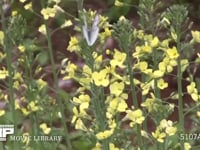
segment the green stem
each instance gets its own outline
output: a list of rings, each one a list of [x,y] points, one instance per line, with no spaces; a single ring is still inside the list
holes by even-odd
[[[103,91],[99,88],[95,86],[96,87],[92,86],[95,87],[92,89],[94,89],[93,93],[95,92],[96,93],[95,96],[93,95],[93,99],[92,99],[94,106],[94,111],[96,116],[97,122],[98,128],[99,126],[99,131],[104,131],[106,128],[106,117],[105,113],[104,106],[101,105],[104,105],[104,101],[106,100],[102,99],[101,98],[101,94],[104,94],[100,92]],[[107,139],[106,139],[102,141],[102,149],[105,150],[109,150],[109,143]],[[94,98],[95,97],[97,98]]]
[[[23,55],[25,63],[25,68],[26,84],[28,88],[27,91],[28,95],[27,93],[27,98],[29,103],[33,100],[35,99],[36,95],[32,94],[34,93],[33,90],[33,85],[32,80],[33,82],[32,69],[32,61],[31,52],[30,52],[27,50]],[[39,123],[38,120],[37,112],[33,113],[30,114],[30,118],[32,125],[32,134],[33,136],[37,136],[39,135],[38,126]],[[32,141],[32,145],[36,145],[37,149],[42,149],[42,145],[43,146],[40,141],[36,142]]]
[[[133,103],[135,108],[137,109],[138,107],[137,92],[136,94],[135,85],[133,79],[133,73],[131,60],[130,55],[127,51],[126,55],[127,53],[127,63],[126,61],[128,68],[129,77],[130,83],[131,91]]]
[[[156,149],[159,150],[160,150],[160,143],[158,142],[156,142]]]
[[[183,95],[182,88],[182,79],[181,64],[181,59],[179,55],[177,62],[178,64],[177,68],[178,66],[177,75],[178,91],[178,95],[179,99],[178,102],[178,106],[179,122],[180,132],[183,133],[184,133],[184,120],[183,105],[183,99],[182,95],[183,97],[182,93]],[[181,48],[181,44],[180,40],[181,36],[180,26],[177,26],[176,30],[177,34],[177,49],[180,55]],[[184,140],[180,140],[181,150],[185,149],[184,148]]]
[[[68,150],[72,150],[72,147],[68,130],[66,123],[66,120],[64,110],[64,106],[62,102],[62,100],[59,96],[58,94],[59,92],[58,80],[57,76],[55,63],[53,55],[53,52],[51,38],[50,33],[47,23],[47,21],[45,21],[45,25],[47,32],[47,36],[48,48],[50,59],[53,75],[53,77],[55,85],[56,92],[56,96],[58,100],[58,105],[59,105],[62,117],[62,122],[64,129],[65,134],[64,136],[67,144],[67,148]]]
[[[10,41],[8,36],[7,33],[6,23],[6,19],[3,12],[2,7],[0,7],[1,17],[2,25],[2,29],[4,33],[4,51],[6,54],[6,61],[8,72],[8,83],[9,93],[10,105],[10,109],[12,116],[12,122],[14,125],[14,130],[16,131],[17,129],[17,124],[15,109],[15,101],[14,97],[13,80],[13,71],[14,73],[12,66],[12,48],[11,41]],[[13,142],[14,144],[14,148],[17,150],[19,149],[18,142]],[[16,135],[17,132],[15,132]]]
[[[103,88],[99,87],[93,84],[91,84],[92,100],[92,105],[94,106],[93,110],[96,117],[97,125],[99,129],[99,131],[104,131],[106,128],[106,119],[105,102],[105,97]],[[92,71],[95,71],[94,64],[94,60],[92,54],[92,50],[89,46],[86,51],[82,54],[84,55],[85,53],[86,57],[85,56],[87,65],[91,68]],[[102,149],[105,150],[109,150],[109,141],[106,139],[102,141]]]
[[[82,11],[83,9],[83,0],[77,0],[77,7],[78,11]],[[81,16],[79,16],[79,18],[83,17]],[[78,14],[80,15],[80,13]]]
[[[147,123],[147,119],[145,119],[143,125],[144,130],[148,133]],[[144,150],[147,150],[148,148],[148,143],[144,142]],[[146,96],[144,95],[142,95],[142,101],[145,102],[146,98]],[[145,76],[143,73],[142,75],[142,80],[143,84],[145,80]]]
[[[129,48],[127,46],[123,45],[124,46],[123,48],[125,51],[127,55],[127,61],[126,61],[128,68],[128,70],[130,85],[132,98],[135,109],[138,109],[138,103],[137,94],[135,89],[135,85],[133,79],[133,75],[132,64],[130,56],[132,56],[129,53]],[[137,134],[139,146],[141,150],[143,150],[142,138],[141,133],[141,126],[139,125],[137,125]]]

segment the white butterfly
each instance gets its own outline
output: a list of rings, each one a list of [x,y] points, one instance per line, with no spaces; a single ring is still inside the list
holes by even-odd
[[[98,26],[100,19],[99,15],[96,15],[93,21],[93,23],[91,27],[88,27],[87,20],[86,22],[86,18],[84,15],[84,24],[82,28],[83,32],[83,35],[86,40],[88,45],[91,46],[94,44],[98,37],[99,32],[99,28]]]

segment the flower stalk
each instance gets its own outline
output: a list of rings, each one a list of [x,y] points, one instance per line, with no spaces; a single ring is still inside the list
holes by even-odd
[[[105,115],[106,110],[104,109],[105,107],[105,100],[104,91],[103,87],[97,87],[96,85],[92,84],[91,84],[92,102],[92,106],[93,104],[94,108],[93,110],[96,117],[97,125],[99,129],[99,131],[104,131],[106,128],[106,113]],[[86,59],[86,63],[92,70],[92,72],[96,71],[94,65],[94,59],[92,55],[92,51],[93,51],[92,47],[86,46],[87,51],[85,51]],[[109,144],[108,139],[104,139],[102,142],[102,149],[107,150],[109,150]]]
[[[181,63],[181,59],[179,55],[177,62],[178,60],[177,65],[177,76],[178,92],[178,107],[179,121],[180,133],[184,133],[184,120],[183,105],[183,99],[182,84],[182,78]],[[181,43],[180,40],[181,36],[180,27],[177,27],[177,48],[180,54],[181,47]],[[184,142],[183,140],[179,141],[181,142],[181,148],[182,150],[184,149],[183,144],[184,146]]]
[[[53,75],[54,82],[55,84],[56,96],[58,100],[58,102],[60,109],[62,118],[62,122],[64,129],[65,135],[64,135],[67,146],[67,148],[68,150],[72,150],[72,147],[68,130],[66,123],[66,119],[65,116],[63,103],[61,97],[57,94],[59,93],[58,78],[57,76],[55,63],[53,55],[53,51],[52,47],[51,36],[47,23],[46,19],[45,21],[45,25],[47,32],[47,38],[48,48],[50,59]]]
[[[13,75],[14,71],[13,73],[12,62],[12,45],[7,34],[6,19],[4,15],[2,7],[0,5],[1,19],[2,25],[2,29],[4,33],[5,37],[4,38],[4,46],[3,44],[4,51],[6,54],[6,62],[8,70],[8,86],[9,96],[10,102],[9,100],[10,105],[9,108],[11,112],[12,116],[12,123],[10,123],[14,125],[15,132],[17,128],[17,124],[15,109],[15,101],[14,96],[13,79]],[[14,142],[13,146],[13,150],[14,149],[18,150],[19,149],[18,142]]]
[[[132,67],[132,64],[129,52],[129,48],[125,45],[123,45],[123,49],[124,49],[127,55],[127,60],[126,62],[128,67],[128,71],[130,84],[131,92],[133,103],[136,109],[138,108],[138,102],[137,95],[134,82],[133,79],[133,71],[131,65]],[[143,149],[142,139],[141,132],[141,126],[139,125],[137,125],[137,130],[138,144],[141,150]]]

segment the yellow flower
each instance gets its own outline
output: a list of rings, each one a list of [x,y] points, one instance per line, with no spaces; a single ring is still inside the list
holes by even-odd
[[[38,29],[38,31],[44,35],[48,34],[47,33],[46,27],[43,23]]]
[[[118,66],[122,68],[124,67],[123,64],[126,59],[126,57],[127,57],[125,53],[121,52],[116,49],[115,48],[115,52],[113,57],[114,57],[110,62],[111,65],[114,69],[117,65]]]
[[[167,49],[167,54],[170,59],[177,59],[179,56],[179,54],[176,48],[177,47],[175,47]]]
[[[32,2],[29,3],[24,6],[24,8],[27,10],[31,10],[32,8]]]
[[[182,59],[181,62],[181,72],[184,72],[188,66],[189,65],[189,61],[186,59]]]
[[[95,147],[91,149],[94,150],[103,150],[101,148],[101,144],[100,143],[96,143]]]
[[[141,110],[139,109],[138,109],[134,111],[130,110],[127,110],[126,113],[127,113],[126,118],[129,118],[127,119],[131,120],[130,126],[132,127],[136,124],[142,124],[142,123],[145,119],[143,115]]]
[[[139,69],[143,72],[145,72],[146,71],[148,67],[148,63],[146,61],[142,61],[137,64],[138,69]]]
[[[28,116],[31,112],[25,108],[21,108],[22,113],[26,116]]]
[[[80,104],[79,107],[80,113],[81,115],[85,115],[86,116],[87,115],[86,110],[87,109],[89,108],[89,103],[88,102],[84,102]]]
[[[110,37],[112,32],[111,31],[107,26],[104,30],[105,37]]]
[[[198,31],[191,31],[192,36],[195,42],[200,43],[200,32]]]
[[[155,99],[153,98],[147,98],[146,101],[141,104],[142,107],[144,107],[150,112],[154,110],[155,106],[156,102],[155,104]]]
[[[158,129],[154,132],[152,132],[152,135],[158,142],[163,143],[164,141],[165,136],[166,138],[166,133],[162,132],[161,133]]]
[[[80,119],[81,118],[77,119],[75,126],[75,129],[84,130],[82,131],[87,131],[87,129],[84,124],[82,120]]]
[[[15,108],[16,110],[21,108],[20,107],[20,106],[17,100],[15,100]]]
[[[115,147],[116,146],[112,143],[109,143],[109,149],[112,150],[119,150],[119,148]]]
[[[121,112],[125,112],[125,110],[126,110],[128,106],[126,102],[124,101],[126,100],[121,100],[118,105],[117,110],[117,111]]]
[[[62,0],[52,0],[57,4],[59,4],[61,1]]]
[[[75,123],[77,128],[81,127],[83,127],[82,125],[83,123],[81,122],[83,121],[78,119],[83,118],[90,117],[87,114],[86,110],[89,106],[90,99],[89,95],[85,94],[85,95],[83,94],[78,97],[79,98],[74,97],[73,100],[74,103],[79,105],[79,112],[78,109],[76,107],[72,107],[74,108],[72,109],[73,113],[74,114],[72,118],[71,123]],[[82,129],[84,128],[80,128]]]
[[[136,46],[135,51],[136,52],[133,52],[132,56],[138,59],[140,57],[142,48],[141,46]]]
[[[148,94],[151,87],[151,86],[150,82],[144,82],[146,83],[141,83],[140,86],[142,89],[142,95],[147,95]]]
[[[25,46],[21,45],[19,45],[18,48],[21,53],[24,53],[25,51]]]
[[[102,55],[99,55],[95,56],[95,64],[96,62],[95,66],[96,64],[101,65],[102,59],[103,61],[103,56]]]
[[[111,54],[111,50],[110,49],[106,49],[106,55],[110,55]]]
[[[109,119],[108,122],[110,130],[111,129],[115,129],[117,125],[115,120]]]
[[[168,83],[166,82],[162,79],[162,78],[158,80],[157,83],[158,88],[162,90],[168,87]]]
[[[137,33],[137,38],[142,39],[144,36],[144,30],[140,30],[136,31]]]
[[[119,20],[122,21],[128,20],[123,16],[120,16]]]
[[[197,115],[200,119],[200,111],[197,111]]]
[[[0,110],[0,116],[3,116],[5,114],[5,110]]]
[[[56,5],[53,6],[54,9],[58,12],[60,12],[65,13],[65,9],[64,11],[60,6],[56,4]]]
[[[41,90],[47,86],[47,82],[42,79],[38,79],[36,82],[39,90]]]
[[[72,21],[69,19],[70,20],[65,20],[65,22],[61,25],[61,29],[62,28],[68,27],[73,25]]]
[[[4,67],[1,71],[0,69],[0,80],[3,79],[4,79],[8,76],[8,72]]]
[[[82,104],[84,102],[90,102],[90,96],[87,94],[81,94],[78,98],[76,97],[73,98],[73,102],[77,103],[78,104]]]
[[[164,74],[164,72],[160,70],[155,70],[153,73],[153,78],[158,78],[163,76]]]
[[[159,126],[161,129],[165,129],[165,133],[170,136],[174,135],[176,133],[177,129],[176,127],[173,127],[173,122],[170,120],[163,119],[163,121],[162,119]]]
[[[198,91],[197,90],[195,86],[196,86],[195,82],[191,82],[191,84],[187,86],[187,89],[188,95],[189,93],[194,101],[198,101],[199,99]]]
[[[119,7],[124,5],[124,3],[119,1],[120,0],[115,0],[115,1],[114,5]]]
[[[104,87],[108,86],[109,82],[109,78],[108,73],[106,69],[104,69],[99,72],[93,72],[92,74],[92,78],[95,84],[95,85],[100,86],[104,86]]]
[[[168,65],[167,68],[167,72],[169,73],[173,71],[173,67],[170,65]]]
[[[123,82],[115,82],[111,84],[110,87],[110,93],[116,96],[118,96],[123,92],[124,88],[124,86],[125,86]]]
[[[28,0],[18,0],[22,3],[23,3],[27,1]]]
[[[12,11],[12,14],[10,15],[15,16],[18,14],[18,11],[14,11],[16,10]]]
[[[2,31],[0,31],[0,44],[3,45],[4,41],[4,32]]]
[[[23,82],[23,78],[21,77],[23,77],[22,73],[18,72],[17,71],[14,75],[13,79],[16,80],[21,81],[19,82]]]
[[[97,139],[100,140],[106,139],[112,135],[114,131],[113,130],[112,128],[111,130],[107,130],[100,132],[96,134]]]
[[[164,62],[160,62],[159,65],[159,70],[163,72],[167,71],[166,70],[166,66],[168,65]]]
[[[37,106],[38,101],[36,100],[37,101],[32,101],[28,104],[28,108],[32,111],[34,112],[38,110],[39,110],[39,106]]]
[[[72,36],[71,38],[70,36],[69,47],[68,45],[67,50],[70,50],[68,51],[72,52],[80,50],[80,48],[78,44],[79,44],[79,43],[78,39],[74,36]]]
[[[153,40],[152,40],[150,45],[152,46],[150,47],[154,47],[153,48],[158,46],[159,42],[159,41],[158,37],[154,37]]]
[[[124,99],[120,98],[121,97],[117,97],[113,99],[112,99],[109,104],[108,111],[107,119],[108,118],[112,117],[112,115],[114,115],[116,113],[116,109],[118,112],[125,112],[126,108],[128,107]],[[110,114],[111,116],[109,116]]]
[[[51,132],[51,128],[48,128],[46,123],[42,123],[41,125],[40,123],[40,128],[42,129],[43,133],[47,135]]]
[[[197,90],[195,88],[196,85],[195,82],[191,82],[190,85],[187,86],[187,92],[190,94],[195,92],[196,94]]]
[[[148,45],[144,45],[146,46],[143,46],[141,50],[143,51],[141,52],[151,53],[152,52],[152,48]]]
[[[41,10],[41,14],[42,14],[44,19],[47,20],[51,17],[54,17],[56,13],[56,9],[54,8],[46,7],[48,8],[44,8]]]
[[[74,115],[73,116],[71,120],[71,123],[75,123],[75,122],[79,116],[79,113],[77,108],[75,107],[74,106],[72,110]]]
[[[77,71],[77,66],[69,61],[68,62],[68,63],[65,69],[64,71],[63,69],[63,73],[68,73],[68,75],[67,75],[62,79],[66,80],[72,78],[74,78],[75,74],[76,69]]]
[[[141,135],[144,137],[149,138],[148,134],[145,130],[141,130]]]
[[[184,150],[190,150],[191,149],[191,145],[187,142],[185,142],[184,145]]]
[[[100,40],[102,43],[106,40],[105,39],[111,36],[111,31],[107,26],[104,30],[104,32],[100,33],[99,37],[100,35]]]
[[[168,120],[168,121],[165,119],[161,120],[160,123],[159,127],[161,127],[163,129],[169,126],[172,126],[172,121]]]
[[[172,66],[172,67],[177,65],[177,61],[174,59],[170,59],[169,61],[169,65],[167,66]]]
[[[175,134],[177,130],[177,128],[175,127],[167,127],[165,131],[169,136],[171,136]]]

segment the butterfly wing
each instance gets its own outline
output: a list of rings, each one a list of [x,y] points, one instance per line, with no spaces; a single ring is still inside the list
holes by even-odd
[[[88,32],[89,34],[88,33],[89,37],[89,41],[88,45],[90,46],[94,44],[98,37],[99,32],[99,28],[98,27],[94,27],[91,29],[92,30]]]
[[[99,31],[99,26],[98,28],[99,20],[100,20],[99,15],[96,15],[95,17],[91,28],[88,28],[85,16],[84,19],[84,24],[82,28],[83,32],[83,35],[86,40],[88,45],[91,46],[94,44],[98,37]]]
[[[100,16],[97,14],[94,19],[92,27],[98,27],[99,22],[100,20]]]
[[[89,46],[90,41],[89,43],[90,40],[89,39],[88,29],[87,26],[84,25],[82,28],[84,38],[85,38]]]
[[[91,31],[90,32],[89,38],[90,40],[90,45],[93,45],[94,44],[98,37],[99,31],[99,27],[98,27],[100,19],[100,16],[98,15],[96,15],[93,22]]]

